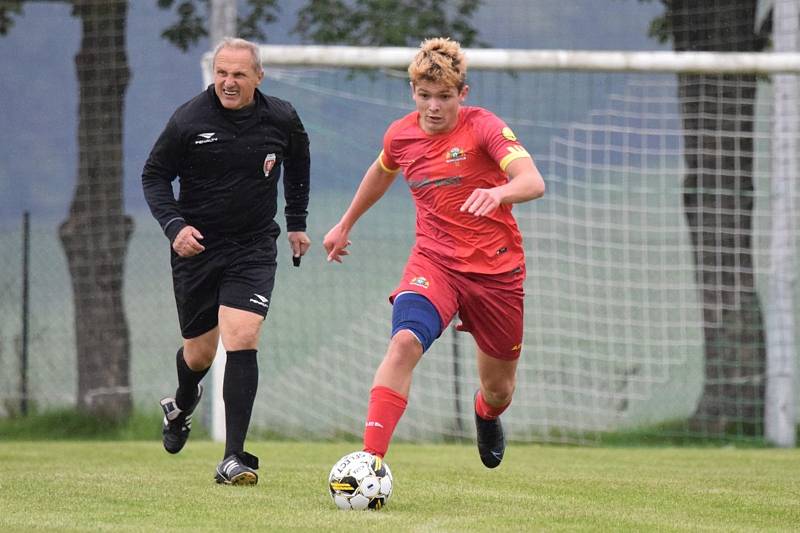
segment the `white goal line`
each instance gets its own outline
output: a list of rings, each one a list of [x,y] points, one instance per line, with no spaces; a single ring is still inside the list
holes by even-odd
[[[800,52],[699,52],[543,50],[465,48],[469,68],[480,70],[511,71],[558,70],[565,71],[642,72],[671,72],[716,74],[737,73],[773,74],[781,73],[800,74]],[[328,67],[347,68],[392,68],[405,69],[418,49],[409,47],[377,47],[298,45],[260,45],[264,66]],[[202,57],[203,72],[210,76],[212,53],[208,52]]]

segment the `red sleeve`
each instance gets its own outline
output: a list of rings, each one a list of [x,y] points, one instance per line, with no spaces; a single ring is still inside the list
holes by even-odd
[[[487,110],[477,109],[473,122],[477,136],[486,151],[497,163],[504,172],[508,165],[514,160],[525,157],[531,157],[524,147],[518,141],[512,130],[498,117]]]
[[[382,150],[378,157],[378,162],[384,171],[392,173],[396,172],[400,170],[400,166],[396,161],[391,146],[399,121],[392,123],[384,135]]]

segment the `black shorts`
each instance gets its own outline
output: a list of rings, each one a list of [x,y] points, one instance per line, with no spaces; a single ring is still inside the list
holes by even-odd
[[[221,239],[202,244],[207,248],[196,256],[182,258],[172,251],[171,258],[174,291],[182,336],[186,338],[194,338],[213,329],[218,323],[218,310],[220,305],[253,312],[265,318],[268,311],[277,267],[276,258],[277,252],[276,237],[269,233],[243,242]]]

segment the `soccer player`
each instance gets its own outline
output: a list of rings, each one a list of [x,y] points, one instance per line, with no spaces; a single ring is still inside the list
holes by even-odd
[[[223,384],[226,427],[226,449],[214,475],[218,484],[251,485],[257,483],[258,458],[243,450],[258,384],[257,348],[260,329],[269,309],[276,269],[277,243],[280,228],[276,221],[278,180],[283,166],[286,230],[296,266],[311,244],[305,230],[309,197],[309,139],[292,104],[264,94],[258,88],[264,76],[258,46],[242,39],[226,38],[214,49],[214,84],[176,110],[155,144],[144,167],[142,179],[145,196],[151,210],[170,242],[173,284],[183,342],[177,353],[177,388],[175,396],[162,399],[164,448],[170,453],[179,453],[190,434],[192,415],[200,400],[203,390],[200,383],[214,360],[220,336],[227,353]],[[178,176],[181,182],[178,201],[173,195],[172,182]]]
[[[477,345],[477,367],[481,386],[474,396],[478,451],[483,464],[490,469],[499,466],[506,447],[500,416],[512,401],[523,334],[523,283],[526,276],[522,237],[512,214],[512,205],[542,197],[546,186],[532,159],[503,120],[483,108],[462,106],[470,88],[466,83],[466,60],[458,42],[443,38],[425,40],[409,67],[411,94],[417,109],[391,124],[384,136],[382,152],[367,170],[345,214],[323,239],[328,261],[340,262],[349,252],[349,234],[359,218],[384,195],[400,171],[404,175],[416,207],[416,240],[398,285],[388,298],[393,305],[391,339],[386,353],[375,374],[369,400],[364,435],[364,450],[382,457],[386,454],[393,432],[406,407],[414,369],[424,353],[458,313],[461,322],[456,328],[472,333]]]

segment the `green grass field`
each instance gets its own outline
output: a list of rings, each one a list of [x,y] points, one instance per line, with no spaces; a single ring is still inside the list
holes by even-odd
[[[223,531],[345,530],[358,531],[528,531],[532,530],[667,531],[796,531],[800,522],[800,454],[799,450],[712,448],[576,448],[524,445],[510,445],[504,464],[494,471],[483,468],[472,445],[422,445],[394,444],[387,459],[394,473],[395,489],[387,508],[376,512],[338,511],[333,505],[326,488],[327,473],[337,458],[357,448],[356,444],[254,441],[248,449],[261,458],[260,483],[255,487],[223,487],[212,482],[213,470],[221,452],[220,444],[200,440],[190,442],[181,454],[172,457],[163,451],[159,441],[109,442],[57,442],[23,441],[0,443],[0,531]]]

